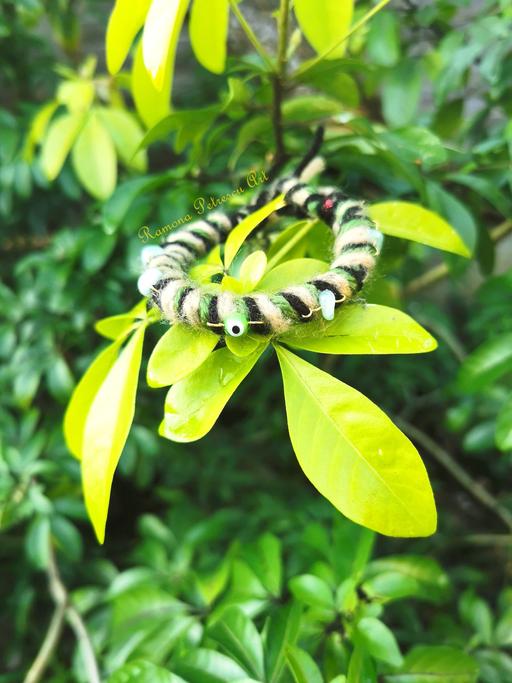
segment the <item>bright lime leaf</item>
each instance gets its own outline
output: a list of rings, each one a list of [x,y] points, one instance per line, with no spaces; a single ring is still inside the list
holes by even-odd
[[[503,406],[499,412],[496,427],[496,444],[500,450],[505,451],[512,450],[512,398],[510,398]]]
[[[290,437],[299,462],[306,476],[331,503],[350,519],[380,533],[393,536],[426,536],[434,533],[436,526],[436,511],[432,492],[426,471],[417,451],[408,439],[375,404],[354,389],[325,373],[281,347],[276,346],[284,381],[286,407]]]
[[[279,196],[241,221],[240,224],[233,229],[228,236],[225,246],[224,259],[225,267],[228,269],[241,246],[253,230],[264,220],[273,213],[284,206],[284,199],[283,194]]]
[[[299,256],[303,255],[302,249],[308,234],[315,224],[315,221],[309,220],[304,221],[300,221],[291,225],[280,234],[271,245],[267,253],[268,259],[267,270],[270,271],[277,265],[282,262],[285,258],[289,259],[296,258],[296,253],[299,249]]]
[[[394,635],[390,629],[381,621],[373,617],[365,617],[356,624],[355,635],[356,642],[360,643],[368,653],[376,659],[383,661],[393,666],[399,666],[404,662]]]
[[[23,159],[29,162],[32,161],[33,154],[35,145],[39,144],[46,132],[49,123],[55,111],[59,105],[58,101],[52,100],[41,107],[33,119],[25,142],[23,153]]]
[[[474,393],[488,386],[506,374],[512,372],[512,333],[500,335],[485,342],[469,355],[464,361],[459,371],[458,382],[460,389],[465,392]]]
[[[109,108],[103,107],[96,110],[100,119],[109,133],[114,143],[118,155],[125,165],[141,172],[147,171],[147,155],[145,150],[137,150],[144,136],[144,132],[137,120],[131,113],[123,109],[117,108]]]
[[[278,265],[266,274],[259,283],[258,290],[269,292],[276,292],[286,287],[293,285],[301,284],[329,270],[329,265],[323,261],[305,258],[303,259],[293,259],[285,262]]]
[[[184,324],[175,324],[168,329],[158,342],[153,351],[148,362],[147,379],[149,386],[154,387],[168,386],[180,381],[199,367],[211,353],[217,344],[219,339],[217,335],[206,330],[194,329]]]
[[[225,683],[247,681],[247,673],[234,661],[221,653],[206,649],[199,648],[192,650],[176,663],[174,668],[178,674],[182,676],[191,683]]]
[[[190,40],[195,56],[204,67],[214,73],[221,74],[225,68],[229,13],[229,0],[193,0],[189,26]]]
[[[82,445],[86,419],[95,396],[117,358],[121,339],[107,347],[98,355],[89,367],[74,390],[66,410],[63,427],[66,444],[73,455],[78,459],[82,459]]]
[[[138,320],[142,320],[148,318],[147,307],[147,300],[143,299],[130,310],[126,313],[107,317],[96,322],[95,329],[99,334],[109,339],[116,339],[127,334],[133,324]]]
[[[66,106],[70,112],[84,112],[89,109],[93,101],[95,92],[93,82],[85,79],[76,79],[62,82],[58,87],[56,97],[58,102]]]
[[[171,672],[148,661],[142,660],[134,660],[127,663],[119,669],[108,679],[108,683],[186,683],[183,679],[171,673]]]
[[[152,0],[137,0],[137,3],[132,0],[117,0],[109,19],[106,36],[106,58],[108,70],[112,74],[117,73],[122,66],[127,55],[130,47],[136,35],[142,26]]]
[[[48,180],[53,181],[59,174],[72,146],[76,139],[84,122],[84,115],[81,113],[69,113],[61,116],[54,120],[49,127],[45,138],[42,144],[41,157],[41,167],[44,174]]]
[[[290,591],[295,598],[306,605],[334,611],[335,607],[333,594],[331,589],[327,583],[322,579],[312,574],[306,574],[294,577],[289,582],[289,587]]]
[[[242,289],[243,293],[252,291],[258,284],[263,276],[267,266],[267,258],[264,251],[259,250],[249,255],[242,263],[238,274],[238,278],[242,285]]]
[[[244,357],[254,353],[262,344],[266,344],[269,342],[247,335],[240,337],[232,337],[228,335],[225,337],[226,345],[230,351],[237,356]]]
[[[349,31],[353,13],[353,0],[316,0],[312,2],[308,0],[295,0],[294,5],[295,13],[300,27],[308,41],[317,53],[321,54],[339,43]],[[335,58],[342,56],[346,45],[343,43],[329,54],[328,59]]]
[[[142,40],[140,40],[135,51],[131,76],[131,90],[137,111],[145,124],[149,128],[154,126],[166,116],[170,113],[170,99],[172,75],[170,69],[167,70],[164,84],[160,90],[156,89],[144,65],[142,54]]]
[[[183,21],[189,4],[189,0],[152,0],[146,19],[142,39],[143,59],[146,69],[149,73],[157,91],[163,91],[169,72],[173,70],[175,53]]]
[[[324,680],[318,667],[310,655],[305,651],[294,646],[288,646],[286,654],[287,662],[295,683],[323,683]]]
[[[384,234],[407,239],[440,249],[467,257],[471,255],[467,246],[453,227],[437,214],[420,206],[408,202],[392,201],[369,206],[369,215],[377,223],[378,227]]]
[[[111,137],[96,115],[91,114],[85,123],[72,150],[72,160],[74,169],[83,186],[95,197],[99,199],[107,199],[115,189],[117,177],[117,165],[115,148]]]
[[[422,353],[434,350],[437,346],[436,340],[419,324],[400,310],[374,304],[351,304],[341,309],[331,323],[318,322],[322,330],[321,335],[304,336],[309,332],[300,328],[280,337],[280,340],[294,347],[317,352],[333,354],[399,354]]]
[[[82,453],[82,479],[85,503],[99,542],[103,543],[113,475],[125,444],[133,420],[135,401],[145,328],[142,324],[129,341],[110,370],[94,398],[85,423]]]
[[[408,653],[399,672],[386,676],[386,682],[391,683],[476,683],[479,671],[479,666],[475,659],[463,651],[448,646],[418,646]]]
[[[213,352],[201,366],[190,375],[173,386],[168,392],[165,405],[165,416],[160,428],[160,435],[178,442],[188,442],[197,440],[204,436],[213,426],[227,402],[239,385],[255,364],[265,347],[261,347],[253,354],[244,358],[240,358],[232,354],[226,347]]]
[[[220,617],[208,628],[207,635],[218,643],[227,655],[229,656],[253,676],[259,680],[263,680],[264,674],[263,648],[261,638],[254,624],[239,607],[232,606],[223,611]]]

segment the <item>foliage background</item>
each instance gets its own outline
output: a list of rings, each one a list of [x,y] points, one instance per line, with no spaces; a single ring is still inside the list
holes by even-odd
[[[34,115],[67,76],[57,64],[77,69],[90,51],[99,54],[98,74],[103,73],[103,36],[110,2],[2,1],[0,20],[0,154],[1,276],[0,374],[1,632],[0,681],[22,680],[49,630],[55,604],[48,589],[48,573],[67,593],[66,620],[42,681],[91,681],[88,639],[105,680],[128,662],[144,660],[137,670],[129,667],[112,680],[173,680],[150,666],[176,671],[189,681],[232,680],[214,658],[215,678],[207,678],[197,659],[199,647],[240,659],[252,652],[245,670],[258,680],[258,639],[236,607],[253,618],[259,631],[273,629],[264,649],[267,674],[272,669],[279,619],[295,620],[292,603],[304,607],[297,650],[289,649],[284,680],[400,680],[401,656],[416,646],[449,646],[448,659],[459,667],[458,680],[512,681],[511,511],[510,472],[512,457],[510,382],[512,347],[510,246],[512,21],[508,2],[392,3],[352,39],[346,61],[337,64],[338,77],[320,69],[309,82],[284,93],[284,144],[289,155],[301,156],[318,121],[327,125],[328,176],[350,193],[374,202],[395,197],[419,202],[442,214],[476,252],[472,261],[440,255],[424,246],[391,239],[369,298],[408,310],[440,340],[440,350],[426,357],[318,357],[320,366],[359,389],[385,409],[419,446],[431,476],[440,515],[439,533],[418,541],[376,538],[373,562],[363,569],[372,544],[369,535],[345,521],[311,488],[299,470],[287,438],[280,380],[275,360],[270,355],[246,381],[212,433],[205,440],[184,447],[157,438],[162,395],[141,386],[135,422],[113,489],[107,545],[97,547],[82,507],[79,465],[69,456],[62,438],[62,415],[73,385],[99,348],[93,324],[97,318],[122,312],[136,303],[140,225],[159,226],[187,212],[195,197],[229,193],[250,169],[267,167],[275,142],[271,120],[272,90],[234,21],[231,30],[231,56],[227,74],[239,84],[229,110],[199,132],[181,119],[148,149],[148,182],[134,192],[142,170],[120,166],[116,191],[107,201],[95,200],[80,185],[69,160],[52,183],[42,173],[39,154],[27,155],[27,137]],[[226,75],[214,76],[194,62],[187,39],[181,39],[173,101],[181,109],[207,107],[229,90]],[[238,657],[212,620],[228,605],[237,606],[226,614],[246,636]],[[246,10],[269,51],[276,48],[267,5]],[[359,633],[353,624],[362,618],[382,620],[390,630]],[[121,77],[108,92],[105,102],[112,103],[120,91],[133,112]],[[290,61],[312,55],[303,40]],[[444,652],[429,652],[437,662]]]

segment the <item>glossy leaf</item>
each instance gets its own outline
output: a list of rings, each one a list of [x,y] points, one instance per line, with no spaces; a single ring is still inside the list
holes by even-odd
[[[83,439],[86,419],[93,401],[100,387],[114,364],[118,354],[122,339],[109,345],[98,355],[88,368],[74,390],[65,412],[63,428],[67,446],[73,455],[80,460],[82,456]]]
[[[500,450],[505,451],[512,450],[512,398],[509,398],[502,407],[498,415],[496,426],[496,444]]]
[[[225,68],[229,13],[229,0],[193,0],[189,26],[190,40],[195,56],[204,67],[214,73],[219,74],[223,72]]]
[[[289,582],[289,589],[296,599],[309,606],[330,610],[334,610],[334,597],[331,589],[327,583],[322,579],[311,574],[305,574],[292,578]]]
[[[450,587],[448,578],[437,562],[431,557],[400,555],[402,556],[389,556],[372,562],[366,567],[364,589],[367,595],[381,599],[395,600],[407,597],[414,597],[436,603],[440,603],[448,597]]]
[[[263,680],[264,676],[263,648],[261,638],[254,624],[239,607],[230,607],[222,612],[219,618],[207,630],[208,636],[217,642],[226,654],[243,667],[250,675],[259,680]]]
[[[314,259],[304,258],[302,259],[293,259],[280,264],[265,274],[258,286],[258,290],[269,292],[275,292],[292,285],[302,284],[308,280],[328,271],[329,267],[326,262]]]
[[[508,333],[492,338],[485,342],[468,356],[464,361],[460,369],[458,377],[458,384],[460,389],[465,392],[474,393],[488,386],[505,375],[512,371],[512,334]]]
[[[267,338],[258,335],[259,339],[255,336],[245,335],[241,337],[232,337],[228,335],[225,337],[226,347],[235,355],[241,357],[245,357],[255,352],[260,346],[269,344]]]
[[[125,165],[141,172],[147,171],[147,155],[144,149],[137,151],[144,136],[144,132],[137,120],[131,113],[123,109],[117,108],[108,108],[104,107],[97,110],[97,114],[112,138],[118,155]]]
[[[83,186],[95,197],[99,199],[107,199],[115,189],[117,178],[117,164],[115,148],[112,139],[105,128],[96,115],[91,114],[85,123],[72,150],[72,160],[74,169]]]
[[[238,251],[247,238],[256,228],[260,223],[273,213],[284,206],[284,197],[281,195],[276,198],[251,214],[241,221],[229,234],[225,244],[224,261],[225,267],[229,268]]]
[[[341,41],[344,36],[348,33],[352,19],[353,11],[353,0],[318,0],[313,3],[309,0],[295,0],[294,7],[298,23],[308,41],[317,53],[321,54]],[[328,55],[329,60],[343,55],[345,47],[343,43]]]
[[[308,330],[299,328],[281,336],[280,340],[294,347],[316,352],[334,354],[408,354],[429,352],[437,348],[437,342],[426,330],[409,316],[400,310],[374,304],[351,304],[340,309],[331,323],[318,322],[317,327],[321,328],[321,334],[307,336]]]
[[[356,646],[353,651],[350,659],[347,678],[347,683],[376,683],[377,680],[373,663],[370,657],[361,646]]]
[[[226,683],[235,682],[237,683],[248,680],[246,672],[235,661],[219,652],[201,648],[199,648],[191,651],[181,659],[177,663],[174,668],[177,673],[185,678],[188,683]]]
[[[383,661],[393,666],[400,666],[403,660],[397,643],[395,637],[390,629],[381,621],[373,617],[364,617],[356,623],[355,634],[356,642],[360,643],[369,654],[376,659]]]
[[[137,0],[137,3],[132,0],[117,0],[108,22],[106,36],[106,54],[107,68],[111,74],[116,74],[122,66],[126,58],[130,47],[138,32],[142,27],[151,2],[151,0]]]
[[[41,156],[41,167],[44,174],[48,180],[52,181],[58,176],[67,157],[84,123],[84,115],[81,113],[70,113],[62,115],[54,120],[50,125],[42,145]]]
[[[146,19],[142,39],[143,60],[145,66],[151,77],[153,84],[157,91],[162,91],[170,73],[173,69],[175,53],[183,21],[189,4],[189,0],[152,0]]]
[[[148,661],[142,660],[134,660],[127,663],[119,669],[108,679],[108,683],[186,683],[183,679],[171,673],[171,672]]]
[[[83,442],[82,465],[82,479],[85,503],[99,542],[104,543],[105,528],[113,476],[126,441],[132,423],[135,407],[135,399],[145,330],[145,326],[141,325],[128,342],[111,368],[93,400],[86,419]]]
[[[323,683],[324,680],[318,667],[310,655],[305,651],[295,646],[289,646],[287,650],[287,663],[295,683]]]
[[[168,386],[177,382],[189,375],[201,365],[211,353],[217,344],[219,339],[217,335],[206,330],[200,330],[192,328],[184,324],[174,324],[168,329],[155,346],[148,362],[147,379],[149,386],[154,387]]]
[[[117,339],[121,336],[125,336],[128,332],[133,324],[138,320],[142,320],[147,318],[147,300],[144,299],[137,303],[129,312],[104,318],[96,322],[94,328],[99,334],[109,339]]]
[[[170,113],[170,101],[172,76],[170,68],[166,70],[164,82],[160,90],[157,90],[143,62],[142,49],[142,40],[139,40],[134,56],[131,77],[131,90],[138,114],[149,129],[154,126]],[[144,147],[144,140],[140,145]]]
[[[316,488],[340,511],[354,521],[378,532],[393,536],[428,536],[436,529],[436,511],[432,492],[426,471],[417,451],[408,439],[374,403],[352,388],[306,362],[280,346],[276,346],[283,376],[288,426],[293,447],[303,471]]]
[[[376,222],[378,227],[384,234],[407,239],[440,249],[467,257],[470,257],[470,250],[453,227],[437,214],[418,205],[407,202],[396,201],[377,204],[369,206],[369,215]]]
[[[455,648],[444,646],[418,646],[408,653],[399,672],[385,676],[386,683],[477,683],[479,668],[478,664],[472,656]]]
[[[264,274],[267,266],[267,258],[265,252],[261,250],[258,250],[249,255],[242,263],[239,271],[238,278],[242,286],[242,292],[245,293],[252,291],[257,286]]]
[[[286,662],[286,655],[287,649],[295,644],[299,634],[301,615],[301,608],[296,602],[291,604],[276,611],[271,616],[266,630],[265,651],[265,660],[267,676],[269,683],[277,683],[280,679],[284,667]]]
[[[226,347],[211,353],[204,363],[186,378],[171,387],[166,398],[164,419],[160,427],[160,435],[178,442],[190,442],[201,438],[212,428],[227,402],[242,381],[256,363],[263,350],[259,349],[252,355],[242,358],[233,355]]]

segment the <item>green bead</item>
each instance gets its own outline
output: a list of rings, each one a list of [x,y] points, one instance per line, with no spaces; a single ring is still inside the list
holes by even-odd
[[[227,334],[233,337],[239,337],[243,335],[247,332],[248,328],[248,321],[246,317],[240,314],[233,314],[227,318],[224,322],[224,329]]]

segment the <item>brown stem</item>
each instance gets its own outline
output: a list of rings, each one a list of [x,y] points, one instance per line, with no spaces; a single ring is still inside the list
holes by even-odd
[[[284,135],[282,111],[283,93],[286,81],[286,71],[287,63],[286,56],[288,32],[290,7],[290,0],[281,0],[278,19],[278,42],[276,71],[272,79],[273,89],[273,99],[272,118],[275,140],[276,149],[273,167],[278,167],[286,160],[286,152],[284,142]]]

